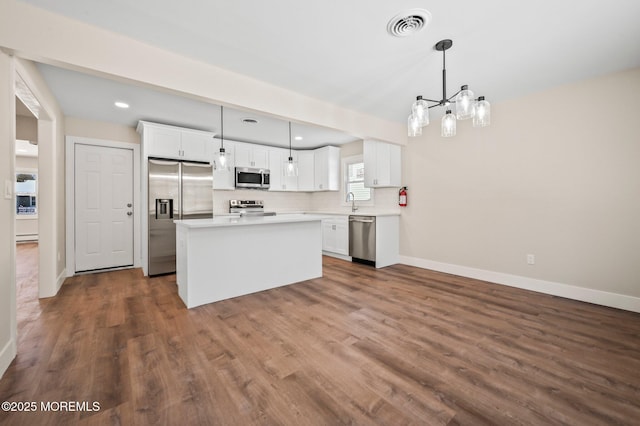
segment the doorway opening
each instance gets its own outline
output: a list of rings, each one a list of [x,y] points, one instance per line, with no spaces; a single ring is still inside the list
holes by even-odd
[[[16,323],[18,334],[22,334],[30,319],[38,316],[41,309],[39,298],[39,208],[38,181],[39,171],[38,140],[38,118],[40,110],[39,104],[22,79],[16,74],[15,119],[15,125],[16,133],[14,162],[15,166],[14,187],[15,201],[15,228],[16,254],[15,258],[16,268]]]

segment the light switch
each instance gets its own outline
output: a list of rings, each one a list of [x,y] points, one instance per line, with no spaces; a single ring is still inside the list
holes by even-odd
[[[4,198],[7,199],[11,199],[12,197],[13,182],[10,180],[5,180],[5,185]]]

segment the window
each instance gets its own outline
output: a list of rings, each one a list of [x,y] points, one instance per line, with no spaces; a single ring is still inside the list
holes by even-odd
[[[37,174],[29,172],[20,172],[16,174],[16,183],[15,187],[16,199],[16,214],[20,217],[33,216],[37,215]]]
[[[346,158],[343,163],[345,176],[344,177],[344,185],[345,203],[351,203],[350,193],[354,193],[355,201],[373,201],[372,189],[364,187],[364,163],[361,156],[359,156]]]

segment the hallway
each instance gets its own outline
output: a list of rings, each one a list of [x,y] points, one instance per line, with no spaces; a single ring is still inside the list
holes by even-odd
[[[36,319],[37,319],[47,303],[47,299],[38,299],[38,262],[39,258],[38,253],[38,242],[16,243],[16,286],[17,308],[17,328],[19,337],[25,335],[29,325]]]

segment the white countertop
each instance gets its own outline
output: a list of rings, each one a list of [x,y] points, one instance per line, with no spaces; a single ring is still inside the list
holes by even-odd
[[[309,214],[293,213],[291,214],[280,214],[273,216],[218,216],[208,219],[175,220],[176,226],[183,226],[189,228],[204,228],[219,227],[242,226],[251,226],[269,224],[275,224],[301,222],[321,221],[327,215],[319,214]]]
[[[347,216],[351,215],[370,216],[376,216],[374,217],[383,216],[397,216],[402,215],[400,211],[389,210],[383,211],[374,211],[363,209],[355,212],[347,211],[320,211],[308,212],[308,214],[327,215],[342,215]]]

